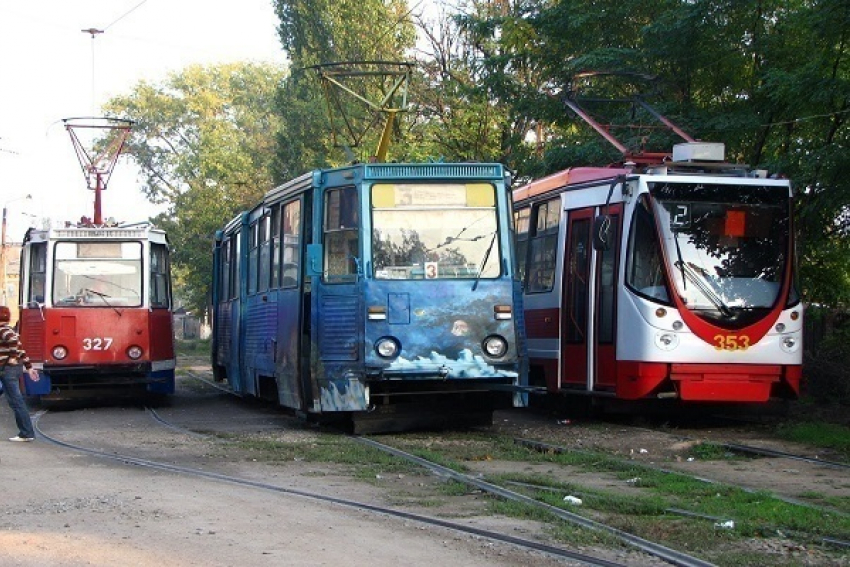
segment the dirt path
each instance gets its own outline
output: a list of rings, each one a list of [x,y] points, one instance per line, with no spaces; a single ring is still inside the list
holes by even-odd
[[[13,432],[13,419],[5,403],[0,403],[0,466],[5,482],[0,498],[0,562],[2,566],[162,565],[166,566],[301,565],[392,566],[552,566],[571,564],[472,536],[306,498],[154,470],[87,455],[40,440],[29,445],[4,442]],[[243,452],[212,437],[169,429],[139,407],[114,407],[42,413],[37,420],[42,431],[67,443],[251,479],[291,489],[383,506],[402,493],[414,493],[422,478],[386,479],[383,485],[355,479],[339,465],[293,461],[285,463],[256,462]],[[751,443],[742,432],[699,430],[659,432],[525,411],[498,412],[493,430],[507,435],[536,439],[567,447],[598,450],[716,480],[764,488],[792,498],[813,490],[831,496],[850,496],[850,478],[841,471],[827,471],[801,463],[777,466],[772,459],[752,461],[702,461],[683,458],[694,439],[712,438]],[[314,433],[280,410],[231,398],[184,378],[171,405],[157,410],[163,418],[197,432],[212,431],[273,436],[278,441],[308,442]],[[532,522],[487,515],[481,502],[472,497],[454,503],[459,520],[481,528],[505,531],[521,537],[545,539],[545,530]],[[629,564],[658,564],[654,560],[619,550],[593,550],[594,555]],[[420,506],[413,511],[429,516],[438,512]],[[585,472],[583,482],[593,485],[595,475]]]
[[[295,496],[264,491],[216,481],[151,470],[69,450],[40,439],[31,444],[0,443],[0,458],[5,488],[0,496],[0,565],[32,567],[50,565],[74,566],[153,565],[175,566],[298,565],[396,566],[401,565],[481,566],[564,565],[568,563],[468,535]],[[208,439],[176,432],[158,424],[139,408],[99,408],[43,414],[37,421],[44,432],[61,440],[111,452],[133,447],[135,455],[197,468],[212,469],[316,493],[326,493],[363,502],[381,503],[380,489],[333,473],[332,468],[303,465],[276,469],[241,458],[229,458]],[[177,398],[172,407],[162,411],[202,429],[203,422],[229,422],[235,430],[281,429],[281,413],[227,406],[228,402],[205,403],[196,396]],[[5,403],[0,408],[0,422],[8,433],[14,422]]]

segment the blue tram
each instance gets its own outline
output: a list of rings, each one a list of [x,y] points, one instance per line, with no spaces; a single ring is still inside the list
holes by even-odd
[[[520,286],[515,269],[508,172],[499,164],[404,164],[370,163],[310,172],[268,192],[256,207],[237,216],[216,234],[214,252],[212,363],[217,380],[227,380],[236,393],[272,400],[309,418],[351,417],[356,432],[397,430],[453,422],[468,424],[490,423],[495,407],[525,405],[526,369]]]

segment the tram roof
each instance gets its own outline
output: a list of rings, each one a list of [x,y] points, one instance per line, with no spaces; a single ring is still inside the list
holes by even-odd
[[[149,223],[139,223],[126,225],[97,227],[89,226],[72,226],[39,230],[40,229],[32,229],[28,232],[27,239],[36,242],[63,240],[125,240],[129,239],[144,240],[160,243],[167,243],[167,236],[164,230],[155,227]]]
[[[577,167],[564,170],[534,181],[518,188],[513,191],[514,203],[541,195],[553,190],[566,188],[567,186],[590,182],[612,179],[618,176],[633,174],[633,169],[602,167]]]

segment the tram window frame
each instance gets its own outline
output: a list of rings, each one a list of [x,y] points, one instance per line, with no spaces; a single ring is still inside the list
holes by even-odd
[[[659,240],[655,216],[652,211],[649,195],[642,194],[632,213],[629,231],[629,238],[626,255],[625,282],[627,288],[639,296],[662,305],[672,305],[671,293],[665,273],[666,268],[663,254]],[[654,275],[659,281],[648,279]],[[658,294],[660,290],[664,291],[664,297]],[[646,289],[651,289],[654,293],[648,293]],[[642,285],[648,282],[652,285]]]
[[[248,275],[247,295],[257,294],[257,290],[259,243],[259,226],[258,222],[254,222],[249,228]]]
[[[529,235],[531,212],[531,207],[526,206],[515,211],[513,216],[514,220],[516,263],[517,277],[525,287],[527,270]]]
[[[533,228],[533,234],[530,233],[529,241],[527,279],[526,287],[527,293],[547,293],[553,291],[556,278],[557,254],[561,221],[563,214],[560,196],[537,204],[532,207],[529,224],[529,228]]]
[[[569,231],[567,239],[565,276],[567,280],[566,291],[564,302],[566,325],[563,334],[563,341],[568,344],[584,344],[586,340],[586,334],[588,330],[588,312],[589,292],[588,281],[592,257],[591,232],[591,218],[570,218],[568,223]]]
[[[34,302],[40,304],[45,304],[47,256],[47,242],[35,243],[31,245],[29,255],[29,277],[27,293],[27,303]]]
[[[327,189],[324,197],[323,242],[324,257],[323,261],[324,271],[323,280],[327,283],[351,283],[357,280],[358,271],[360,239],[359,234],[360,230],[359,197],[356,186],[346,186]]]
[[[229,284],[229,292],[228,299],[236,299],[240,293],[239,277],[240,251],[240,233],[230,236],[230,266],[228,274]]]
[[[219,290],[220,290],[218,299],[219,303],[230,299],[230,289],[231,281],[230,277],[231,249],[231,239],[226,237],[221,244],[219,249],[220,257],[220,261],[218,274]]]
[[[268,291],[271,277],[271,245],[270,216],[265,214],[258,220],[258,239],[259,245],[257,275],[258,280],[257,287],[257,292],[262,293]]]
[[[281,287],[281,245],[282,223],[281,206],[276,205],[271,209],[270,226],[271,231],[270,238],[271,245],[270,250],[271,255],[270,262],[270,289],[277,289]]]
[[[301,261],[301,228],[302,220],[300,200],[295,200],[283,205],[281,219],[282,244],[281,255],[281,266],[282,270],[281,283],[282,288],[298,287]]]
[[[599,344],[613,344],[615,338],[617,293],[616,295],[619,266],[619,245],[610,246],[607,250],[597,250],[598,258],[597,262],[599,275],[598,284],[597,328],[598,340]],[[619,243],[621,236],[621,227],[620,212],[609,214],[612,232],[611,242]]]
[[[170,259],[167,246],[159,243],[151,243],[150,248],[150,282],[149,299],[151,308],[165,308],[167,309],[171,307],[169,278],[170,268]]]

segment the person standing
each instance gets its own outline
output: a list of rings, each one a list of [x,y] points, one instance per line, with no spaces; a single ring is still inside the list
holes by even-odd
[[[33,381],[38,381],[40,377],[37,370],[33,368],[25,352],[21,347],[18,334],[9,325],[11,314],[9,308],[5,306],[0,306],[0,368],[2,372],[0,378],[9,406],[13,411],[19,432],[18,435],[8,440],[15,442],[29,442],[34,440],[35,434],[26,404],[20,388],[20,380],[23,368]]]

